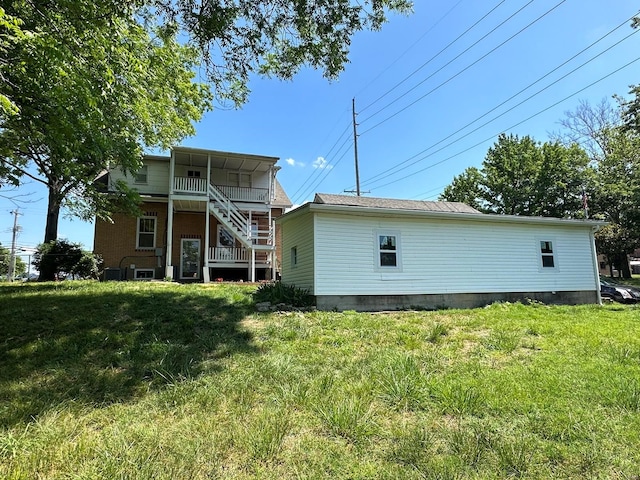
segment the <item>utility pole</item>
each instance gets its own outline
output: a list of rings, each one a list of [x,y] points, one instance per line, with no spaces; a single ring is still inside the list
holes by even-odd
[[[354,145],[355,172],[356,182],[356,193],[358,197],[361,195],[360,189],[359,170],[358,160],[357,137],[357,126],[356,121],[355,100],[355,96],[352,100],[352,115],[353,123]]]
[[[355,106],[355,97],[352,100],[352,113],[353,125],[354,147],[355,170],[356,186],[356,190],[345,190],[346,193],[356,193],[357,197],[361,196],[360,184],[359,173],[358,152],[357,141],[358,136],[357,131],[356,115]],[[369,193],[368,191],[363,193]]]
[[[16,252],[16,239],[19,228],[17,223],[18,217],[20,214],[18,209],[9,212],[14,215],[14,223],[12,231],[12,241],[10,259],[8,269],[8,281],[13,282],[15,274]]]

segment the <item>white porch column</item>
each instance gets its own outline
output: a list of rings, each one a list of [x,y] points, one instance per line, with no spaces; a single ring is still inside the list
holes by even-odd
[[[255,274],[255,251],[252,247],[250,250],[251,254],[250,265],[250,280],[251,282],[255,282],[256,275]]]
[[[173,280],[172,251],[173,227],[173,200],[172,198],[174,190],[175,162],[175,154],[172,148],[171,152],[169,168],[170,168],[169,177],[169,197],[167,215],[167,240],[165,266],[165,276]]]
[[[276,263],[277,259],[275,250],[271,250],[270,253],[270,259],[272,268],[271,277],[271,281],[275,281],[276,279],[276,271],[277,271],[276,267]]]
[[[204,257],[203,274],[203,280],[206,284],[210,282],[209,267],[210,233],[210,220],[209,203],[208,192],[205,207],[205,222],[204,245],[204,252],[203,259]],[[208,186],[211,181],[211,160],[210,153],[207,157],[207,193],[208,191]]]
[[[172,148],[170,159],[170,166],[169,179],[170,183],[169,188],[169,195],[172,195],[174,193],[175,175],[175,154]]]
[[[165,277],[173,279],[172,252],[173,223],[173,200],[170,194],[168,203],[167,220],[167,243],[166,250],[165,273]]]

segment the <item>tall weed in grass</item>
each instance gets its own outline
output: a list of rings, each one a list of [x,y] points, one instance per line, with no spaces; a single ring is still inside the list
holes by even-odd
[[[449,443],[449,450],[466,465],[474,469],[478,467],[482,460],[490,449],[490,446],[488,434],[482,426],[470,424],[462,424],[458,423],[450,432]]]
[[[483,342],[485,347],[489,350],[494,350],[506,353],[511,353],[520,345],[521,335],[516,332],[503,329],[497,329],[499,330],[492,331],[488,338]]]
[[[393,438],[393,447],[389,457],[393,461],[420,469],[424,467],[433,456],[436,450],[435,441],[435,434],[423,426],[412,426],[396,433]]]
[[[485,403],[485,399],[479,388],[471,385],[464,385],[451,381],[441,381],[433,386],[434,394],[435,399],[442,413],[459,416],[466,415],[480,415],[483,411]]]
[[[394,409],[401,410],[410,410],[423,407],[428,397],[428,383],[421,372],[417,363],[413,357],[405,355],[403,356],[393,356],[387,355],[383,357],[383,365],[380,369],[380,376],[378,380],[378,386],[381,398]]]
[[[315,407],[315,411],[327,429],[332,433],[353,442],[357,442],[361,441],[374,432],[377,427],[375,420],[373,407],[364,399],[348,394],[342,394],[326,398],[318,402]]]
[[[249,426],[244,430],[243,442],[247,450],[252,458],[260,460],[270,460],[275,459],[282,449],[284,439],[289,432],[292,424],[285,410],[276,408],[265,408]]]

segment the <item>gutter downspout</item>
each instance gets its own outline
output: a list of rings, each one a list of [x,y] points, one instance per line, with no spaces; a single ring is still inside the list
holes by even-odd
[[[596,226],[592,227],[589,233],[590,240],[590,244],[592,256],[592,263],[594,272],[598,305],[602,305],[602,301],[600,289],[599,272],[596,247],[595,244],[595,233],[600,227]]]

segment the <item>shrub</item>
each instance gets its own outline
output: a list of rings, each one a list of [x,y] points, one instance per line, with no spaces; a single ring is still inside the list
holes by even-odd
[[[307,289],[303,289],[292,285],[285,285],[280,282],[264,283],[254,292],[253,297],[255,302],[269,302],[272,304],[285,304],[297,307],[308,307],[314,305],[314,298]]]

